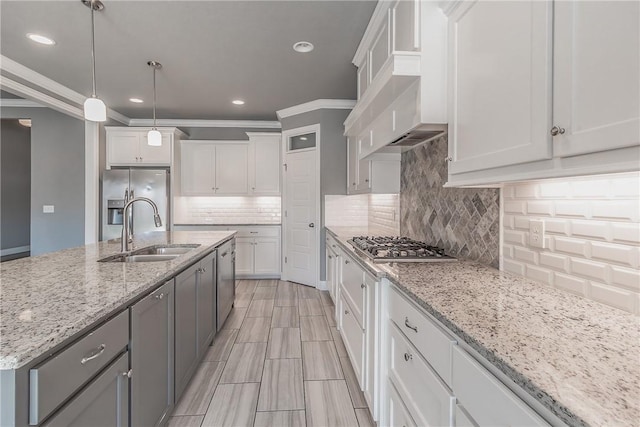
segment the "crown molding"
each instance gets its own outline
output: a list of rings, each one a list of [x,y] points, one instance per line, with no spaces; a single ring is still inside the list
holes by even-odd
[[[251,128],[274,129],[281,129],[281,125],[279,121],[263,121],[241,120],[216,120],[182,119],[157,119],[157,126],[180,127],[217,128]],[[153,119],[129,119],[129,126],[153,126]]]
[[[0,70],[27,82],[35,86],[28,98],[40,103],[45,104],[54,98],[41,91],[42,90],[60,96],[64,100],[57,100],[69,106],[74,106],[72,104],[83,105],[87,97],[35,71],[3,55],[0,55]],[[129,125],[130,120],[129,118],[107,107],[107,116],[118,122]],[[21,86],[27,87],[25,84]],[[70,103],[65,101],[71,101]]]
[[[48,107],[74,117],[84,120],[83,110],[78,107],[56,98],[50,96],[37,90],[4,76],[0,76],[0,86],[2,89],[19,96],[31,99],[37,99],[39,104],[43,106]]]
[[[41,104],[31,100],[25,99],[8,99],[0,99],[0,107],[21,108],[45,108],[45,106]]]
[[[265,137],[276,136],[280,137],[281,136],[281,132],[245,132],[246,134],[249,138],[254,137]]]
[[[301,104],[277,111],[277,117],[280,119],[304,113],[321,109],[353,109],[356,103],[356,100],[330,99],[320,99]]]

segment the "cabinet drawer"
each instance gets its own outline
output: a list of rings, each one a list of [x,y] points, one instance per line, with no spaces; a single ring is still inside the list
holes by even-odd
[[[418,425],[425,426],[440,426],[451,425],[452,411],[455,400],[448,388],[423,359],[415,348],[392,323],[389,328],[390,332],[391,355],[389,363],[389,375],[412,416],[416,420]]]
[[[403,403],[396,390],[393,384],[390,381],[388,385],[389,393],[389,423],[390,427],[417,427]]]
[[[457,396],[471,417],[480,425],[505,426],[540,426],[548,424],[518,397],[488,371],[477,362],[467,353],[458,346],[453,347],[453,371],[452,384]]]
[[[423,313],[403,296],[395,288],[391,288],[390,297],[390,317],[398,327],[408,338],[412,344],[416,347],[447,385],[451,386],[451,347],[456,341],[437,326]]]
[[[362,389],[363,380],[364,352],[365,337],[364,332],[358,323],[354,315],[352,308],[348,302],[341,298],[341,304],[340,321],[342,337],[348,354],[350,359],[360,386]]]
[[[237,237],[279,237],[280,233],[280,228],[276,226],[264,227],[248,227],[230,226],[226,228],[229,230],[237,230]]]
[[[364,301],[365,295],[364,272],[359,265],[349,258],[345,256],[342,266],[342,282],[343,290],[346,294],[353,309],[355,317],[362,328],[364,324]]]
[[[128,368],[128,353],[122,353],[114,362],[92,381],[65,406],[44,424],[47,427],[84,427],[89,426],[96,427],[100,426],[109,427],[129,427],[128,417],[129,413],[129,379],[127,374]]]
[[[124,350],[128,343],[129,333],[129,315],[128,310],[123,312],[80,339],[55,356],[29,371],[29,399],[30,425],[38,424],[48,415],[105,366],[116,356]]]

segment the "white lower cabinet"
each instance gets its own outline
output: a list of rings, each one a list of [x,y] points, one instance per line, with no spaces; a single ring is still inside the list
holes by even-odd
[[[236,240],[236,275],[239,277],[253,274],[254,256],[253,238],[248,238],[238,237]]]
[[[235,227],[238,231],[236,242],[236,278],[279,278],[281,273],[280,227],[268,226],[270,227]],[[228,229],[235,229],[231,225]]]
[[[394,384],[413,418],[421,426],[442,426],[451,425],[452,413],[452,407],[455,402],[452,392],[423,358],[417,350],[398,329],[395,325],[391,325],[389,330],[390,344],[389,375],[390,380]]]
[[[418,427],[409,413],[393,384],[390,381],[387,385],[389,394],[389,406],[388,410],[389,414],[389,421],[388,425],[391,427]]]
[[[525,403],[460,347],[456,346],[453,349],[453,374],[452,378],[453,388],[458,399],[472,419],[479,425],[506,426],[544,426],[548,424]]]
[[[462,405],[458,404],[455,409],[455,414],[454,425],[457,427],[477,427],[477,425],[466,411]]]
[[[339,322],[344,343],[355,373],[361,388],[363,383],[364,348],[365,340],[365,335],[357,320],[353,309],[347,300],[342,297],[340,307],[340,318]]]

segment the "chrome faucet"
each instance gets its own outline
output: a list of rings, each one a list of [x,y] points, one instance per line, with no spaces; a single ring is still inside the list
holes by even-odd
[[[154,201],[148,198],[144,197],[137,197],[135,198],[131,198],[125,205],[123,211],[123,218],[125,219],[123,222],[123,229],[121,241],[121,252],[129,252],[132,248],[133,236],[130,230],[130,223],[128,220],[128,212],[133,203],[139,201],[144,201],[148,203],[152,206],[154,213],[153,212],[154,217],[155,227],[162,227],[162,221],[158,212],[158,208]],[[131,223],[134,221],[132,219]]]

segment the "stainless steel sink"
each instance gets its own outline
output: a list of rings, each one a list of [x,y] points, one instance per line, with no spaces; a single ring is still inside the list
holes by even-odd
[[[156,245],[139,249],[129,253],[120,253],[98,260],[98,262],[123,262],[132,263],[151,262],[170,261],[200,246],[199,244],[182,244],[180,245]]]
[[[132,252],[133,255],[180,255],[188,252],[200,245],[190,245],[188,246],[157,246],[145,248],[140,249]]]

